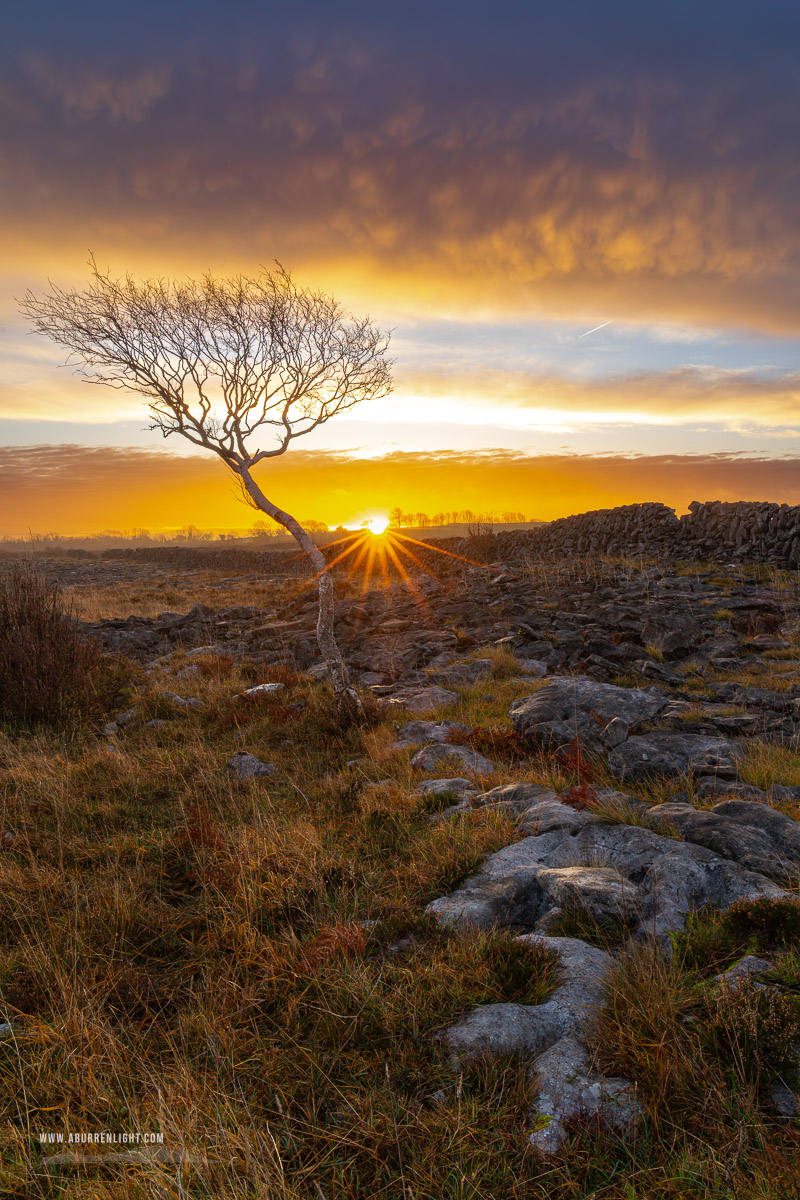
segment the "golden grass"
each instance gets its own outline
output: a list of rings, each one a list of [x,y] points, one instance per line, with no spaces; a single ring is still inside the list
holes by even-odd
[[[0,1196],[159,1197],[356,1200],[381,1196],[411,1200],[707,1200],[742,1196],[785,1200],[798,1166],[797,1134],[774,1123],[752,1076],[719,1053],[721,1034],[698,999],[698,973],[642,955],[623,960],[594,1042],[603,1066],[634,1078],[647,1102],[648,1118],[634,1139],[580,1124],[555,1159],[538,1159],[529,1149],[531,1086],[527,1062],[475,1060],[455,1072],[436,1034],[477,1002],[538,1002],[554,984],[553,964],[498,934],[454,934],[424,915],[428,901],[457,887],[491,853],[518,837],[511,820],[485,808],[435,822],[409,763],[413,750],[397,748],[390,718],[363,729],[340,729],[326,687],[300,676],[272,701],[233,699],[257,674],[228,660],[207,663],[190,679],[175,681],[175,665],[150,670],[133,697],[138,717],[109,740],[88,726],[36,733],[0,732],[0,1021],[10,1021],[12,1036],[0,1036]],[[48,1130],[162,1131],[168,1147],[194,1154],[194,1162],[48,1168],[39,1133]],[[492,676],[464,690],[447,718],[507,732],[509,703],[543,685],[519,680],[509,654],[494,647]],[[562,790],[581,782],[579,774],[552,755],[533,753],[523,763],[499,757],[481,788],[523,779]],[[749,757],[744,772],[752,782],[800,782],[800,754],[770,746]],[[224,768],[234,750],[247,750],[280,768],[271,779],[239,784]],[[256,603],[255,592],[205,600],[192,581],[176,603],[159,594],[158,610],[195,603]],[[655,804],[694,784],[684,779],[625,787]],[[160,694],[167,690],[200,697],[202,708],[179,711]],[[717,1042],[682,1018],[700,1013]],[[620,930],[598,930],[596,938],[618,946]],[[117,595],[119,616],[133,611],[127,598]],[[596,786],[615,783],[598,765]],[[794,980],[797,968],[786,957],[783,975]]]

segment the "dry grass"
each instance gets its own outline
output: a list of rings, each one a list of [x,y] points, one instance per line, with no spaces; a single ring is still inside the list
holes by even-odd
[[[648,1105],[647,1120],[634,1140],[576,1122],[573,1136],[555,1159],[537,1159],[527,1146],[532,1096],[527,1062],[477,1060],[455,1074],[436,1033],[477,1002],[543,1000],[555,982],[553,963],[499,934],[453,934],[425,916],[425,905],[473,873],[483,858],[518,836],[506,816],[480,808],[448,821],[431,821],[431,802],[416,794],[409,749],[398,750],[390,723],[342,731],[326,687],[287,671],[280,698],[247,703],[233,697],[256,676],[221,658],[176,684],[173,670],[155,669],[135,692],[136,718],[108,743],[80,721],[69,728],[0,733],[3,841],[0,851],[0,1016],[13,1031],[0,1039],[0,1196],[255,1198],[273,1200],[395,1200],[708,1200],[742,1196],[786,1200],[798,1167],[797,1134],[776,1124],[763,1093],[791,1012],[713,1008],[710,981],[695,962],[726,964],[751,946],[741,930],[697,924],[671,965],[643,952],[623,961],[597,1031],[597,1053],[608,1068],[634,1078]],[[501,751],[509,744],[508,704],[540,685],[518,681],[501,651],[492,677],[461,691],[453,719],[494,730],[495,771],[481,787],[524,779],[557,789],[588,787],[579,764],[531,751],[521,762]],[[60,1168],[45,1166],[41,1131],[163,1131],[168,1148],[193,1153],[194,1162]],[[271,779],[239,784],[224,769],[234,750],[248,750],[280,768]],[[768,929],[786,945],[775,966],[786,992],[800,989],[797,949],[786,930]],[[618,948],[624,929],[589,929],[580,914],[567,914],[564,930]],[[629,789],[652,803],[692,787],[691,779]],[[163,699],[164,690],[199,696],[203,707],[182,711]],[[775,750],[768,770],[781,783],[797,764]],[[596,786],[613,783],[595,763]],[[193,587],[178,609],[203,598]],[[255,603],[238,592],[229,603]]]

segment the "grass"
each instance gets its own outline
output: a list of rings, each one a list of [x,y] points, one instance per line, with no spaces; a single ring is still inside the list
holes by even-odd
[[[374,708],[366,729],[340,729],[327,687],[284,667],[269,673],[224,657],[204,659],[192,678],[175,681],[182,657],[135,678],[102,718],[132,704],[138,715],[110,739],[87,721],[0,731],[3,842],[0,851],[0,1021],[10,1021],[13,1035],[0,1038],[0,1196],[255,1198],[290,1200],[390,1197],[406,1200],[703,1200],[741,1195],[784,1200],[798,1169],[798,1133],[777,1123],[765,1097],[795,1010],[750,999],[742,1009],[720,1009],[712,976],[753,947],[772,956],[776,980],[791,1000],[800,990],[795,909],[697,915],[669,965],[642,951],[623,958],[594,1040],[599,1062],[636,1081],[648,1111],[634,1139],[575,1121],[572,1138],[554,1159],[538,1159],[527,1146],[532,1096],[528,1062],[475,1059],[455,1072],[438,1033],[477,1003],[542,1001],[558,981],[553,961],[499,933],[452,933],[424,914],[429,901],[456,888],[490,854],[518,837],[509,818],[480,806],[444,822],[431,818],[450,799],[418,797],[408,749],[397,750],[391,721]],[[460,693],[450,717],[485,731],[481,747],[497,766],[481,787],[524,780],[563,790],[589,786],[583,765],[529,748],[520,758],[508,721],[509,703],[542,685],[518,680],[508,653],[493,649],[492,675]],[[192,1150],[195,1164],[47,1168],[41,1130],[163,1131],[168,1147]],[[618,951],[628,931],[595,925],[571,911],[558,931]],[[280,768],[267,780],[239,784],[224,768],[235,750],[247,750]],[[773,746],[745,769],[780,782],[792,782],[800,757]],[[625,788],[653,804],[693,787],[690,778]],[[245,686],[271,676],[287,685],[276,698],[235,699]],[[181,711],[163,700],[164,690],[199,696],[202,707]],[[596,810],[605,818],[639,824],[637,812],[609,804]],[[175,606],[184,610],[203,596],[187,586]],[[257,603],[240,592],[221,601],[219,591],[209,603]],[[599,763],[594,787],[613,783]],[[282,590],[264,591],[265,605],[277,605]]]

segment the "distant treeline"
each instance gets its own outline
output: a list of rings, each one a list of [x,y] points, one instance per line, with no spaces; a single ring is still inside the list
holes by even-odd
[[[204,530],[190,524],[174,532],[154,533],[142,528],[127,530],[108,529],[91,535],[71,536],[54,532],[29,534],[26,538],[0,537],[0,554],[55,555],[73,552],[97,553],[111,549],[140,548],[221,548],[251,550],[268,543],[272,545],[294,545],[293,539],[278,524],[262,520],[245,530],[219,532]],[[528,520],[519,512],[476,513],[471,510],[456,510],[429,515],[425,513],[407,513],[396,507],[388,516],[392,529],[424,529],[430,532],[443,531],[449,536],[473,535],[492,528],[539,524],[535,519]],[[342,526],[332,528],[322,521],[308,519],[300,523],[320,541],[350,532]]]

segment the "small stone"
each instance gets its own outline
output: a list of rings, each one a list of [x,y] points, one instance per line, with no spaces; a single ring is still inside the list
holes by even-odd
[[[264,763],[251,753],[240,751],[233,754],[227,765],[227,770],[241,780],[245,780],[271,777],[277,773],[277,765],[270,763]]]
[[[427,796],[431,795],[452,794],[462,796],[467,795],[472,796],[477,794],[478,789],[474,783],[464,778],[457,777],[453,778],[442,778],[423,781],[414,790],[414,795],[422,795]]]
[[[411,760],[411,767],[416,770],[432,771],[441,767],[457,765],[464,769],[472,770],[482,774],[491,774],[495,768],[493,763],[487,758],[471,748],[465,746],[445,744],[432,744],[419,749]]]
[[[115,721],[118,727],[121,727],[128,724],[136,718],[137,714],[137,709],[132,707],[116,716]]]
[[[438,722],[419,720],[413,720],[407,722],[398,729],[397,738],[399,744],[407,746],[413,745],[422,746],[432,742],[448,743],[453,736],[463,737],[471,734],[471,728],[459,722],[446,721]]]
[[[753,955],[747,955],[725,972],[715,976],[716,980],[725,984],[730,987],[737,986],[757,979],[772,969],[772,964],[766,960]]]
[[[781,1080],[773,1084],[770,1090],[770,1098],[779,1115],[786,1120],[795,1119],[800,1111],[797,1095]]]
[[[629,725],[619,717],[615,717],[607,724],[600,734],[600,740],[606,748],[612,749],[626,741],[629,735]]]
[[[537,679],[546,675],[548,668],[546,663],[542,660],[516,657],[517,664],[521,669],[525,679]]]
[[[161,692],[161,698],[167,700],[179,708],[193,708],[202,707],[202,701],[196,697],[189,697],[185,698],[169,691]]]
[[[145,728],[156,729],[166,727],[170,725],[170,722],[162,719],[155,718],[145,722]]]
[[[241,694],[242,697],[248,697],[248,698],[268,695],[277,693],[285,690],[286,686],[283,682],[272,682],[268,683],[262,683],[244,690]]]

